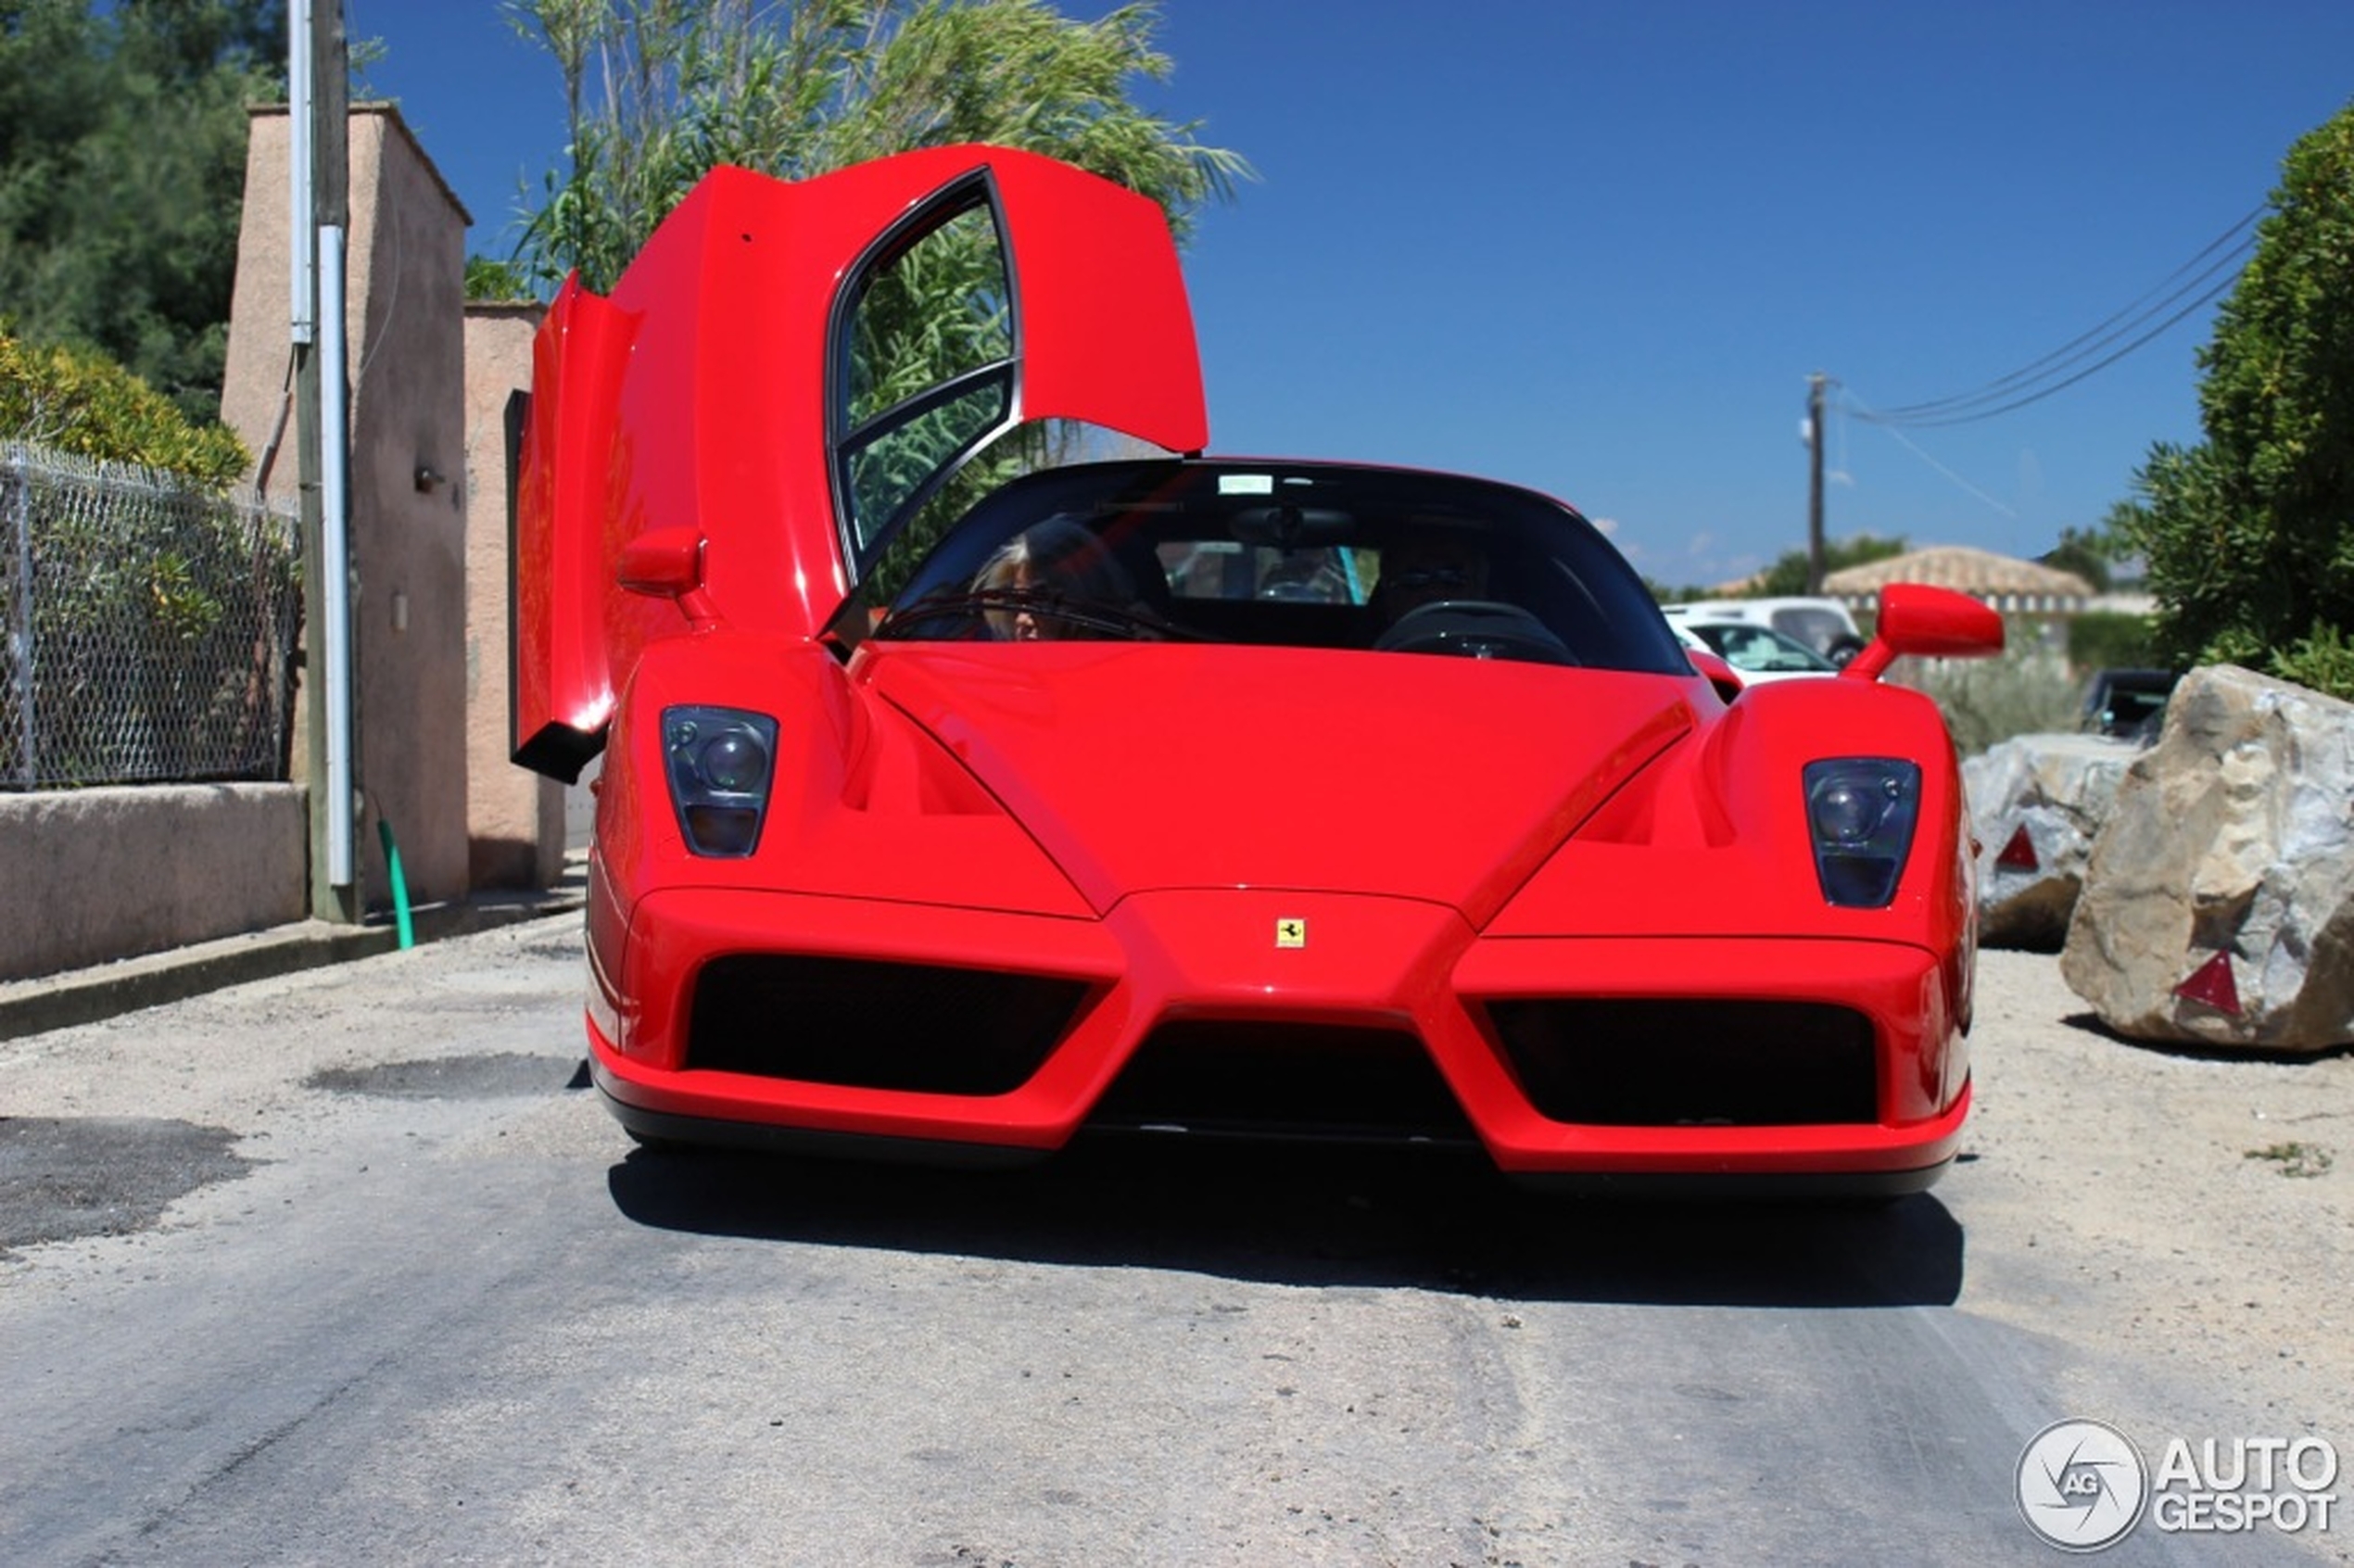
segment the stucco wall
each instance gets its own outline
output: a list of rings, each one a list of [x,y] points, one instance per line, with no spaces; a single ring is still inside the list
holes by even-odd
[[[385,909],[390,898],[376,822],[388,821],[398,840],[410,895],[417,903],[462,897],[468,890],[465,550],[468,492],[464,423],[463,242],[468,218],[389,106],[361,105],[350,113],[347,315],[351,448],[349,475],[358,774],[362,799],[357,846],[364,907]],[[283,107],[253,114],[222,414],[260,454],[284,422],[281,450],[266,479],[272,494],[292,494],[298,478],[292,417],[286,413],[288,334],[288,120]],[[299,736],[295,752],[298,777],[306,755]]]
[[[512,764],[508,490],[506,417],[509,399],[530,386],[532,341],[545,307],[536,304],[469,303],[464,317],[466,366],[465,447],[467,615],[466,620],[467,804],[471,879],[477,888],[548,887],[561,875],[566,835],[564,787]]]
[[[419,902],[461,898],[468,891],[465,688],[466,608],[463,277],[465,216],[393,111],[364,108],[351,115],[351,272],[366,285],[352,341],[352,535],[360,591],[355,606],[365,837],[378,818],[389,821],[397,837],[411,897]],[[384,867],[370,861],[370,906],[383,907]]]
[[[289,784],[232,783],[81,790],[0,796],[0,980],[24,980],[299,920],[307,915],[307,810],[303,790]]]

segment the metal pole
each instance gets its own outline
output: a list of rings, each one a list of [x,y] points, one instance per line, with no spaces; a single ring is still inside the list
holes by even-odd
[[[1823,415],[1826,377],[1820,372],[1809,377],[1807,429],[1810,466],[1809,487],[1807,596],[1820,596],[1827,569],[1827,552],[1824,530]]]
[[[290,301],[292,343],[301,347],[312,343],[315,320],[315,274],[313,193],[312,83],[311,77],[312,23],[310,0],[295,0],[289,7],[289,40]]]
[[[351,599],[347,432],[348,427],[345,313],[345,233],[338,225],[322,225],[319,230],[320,359],[322,448],[321,484],[323,624],[321,630],[326,736],[327,879],[334,888],[348,888],[354,885],[354,803],[356,765],[353,744]]]
[[[312,332],[294,347],[303,534],[306,667],[303,681],[306,730],[304,774],[310,791],[310,903],[314,918],[356,923],[362,906],[355,861],[353,816],[358,767],[349,631],[348,456],[342,247],[348,191],[347,61],[340,5],[297,0],[290,8],[291,46],[308,59],[309,111],[303,118],[308,207],[296,214],[297,266],[310,274],[307,307]],[[335,248],[332,269],[316,248],[324,242]]]
[[[16,596],[17,621],[9,629],[12,679],[18,688],[22,768],[19,784],[29,790],[39,783],[35,701],[33,590],[33,565],[30,534],[30,482],[22,457],[14,455],[9,462],[10,487],[16,504],[12,507],[19,590]]]

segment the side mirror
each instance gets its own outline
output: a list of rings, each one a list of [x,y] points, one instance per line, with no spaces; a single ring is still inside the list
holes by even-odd
[[[1685,654],[1695,671],[1707,678],[1721,699],[1729,705],[1744,690],[1744,682],[1732,665],[1718,653],[1688,648]]]
[[[651,597],[672,599],[690,621],[699,628],[716,623],[715,612],[703,589],[706,540],[699,531],[687,525],[649,530],[630,539],[620,550],[615,579],[624,590]]]
[[[616,574],[620,586],[627,590],[653,597],[674,598],[702,587],[705,539],[692,527],[678,526],[647,531],[627,541],[620,552]]]
[[[1876,679],[1900,656],[1955,658],[1985,657],[1999,653],[2005,645],[2005,629],[2001,615],[1981,601],[1951,590],[1917,584],[1891,584],[1881,589],[1879,615],[1872,642],[1840,672],[1842,678]]]

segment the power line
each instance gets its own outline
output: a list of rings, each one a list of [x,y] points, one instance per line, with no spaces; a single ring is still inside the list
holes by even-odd
[[[1892,425],[1886,427],[1890,436],[1904,446],[1923,462],[1956,487],[2006,518],[2016,522],[2019,515],[2016,510],[2001,501],[1946,465],[1904,435],[1901,429]],[[1870,419],[1870,414],[1859,411],[1857,417]]]
[[[2142,297],[2093,328],[2045,355],[1973,391],[1875,411],[1856,402],[1855,416],[1874,424],[1928,428],[1978,422],[2022,408],[2068,388],[2141,348],[2219,297],[2231,286],[2257,241],[2253,230],[2266,209],[2259,208],[2241,219]],[[2069,374],[2061,374],[2132,334],[2139,332],[2121,346]]]
[[[2243,217],[2161,282],[2122,310],[2060,348],[1972,393],[1898,406],[1882,411],[1891,418],[1934,414],[1949,411],[1950,406],[1989,400],[2042,372],[2071,362],[2121,335],[2155,310],[2163,309],[2232,263],[2251,246],[2253,226],[2265,210],[2260,207]],[[2154,305],[2152,300],[2227,245],[2233,248],[2222,259],[2211,262],[2196,277]]]
[[[2038,402],[2083,380],[2124,358],[2152,341],[2225,292],[2235,279],[2236,274],[2215,285],[2211,289],[2114,353],[2061,380],[2001,404],[1969,412],[1954,412],[1943,417],[1896,419],[1874,413],[1858,404],[1856,417],[1889,426],[1905,425],[1916,428],[1931,428],[1980,422]]]

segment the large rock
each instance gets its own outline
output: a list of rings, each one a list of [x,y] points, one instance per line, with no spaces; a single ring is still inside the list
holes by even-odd
[[[2229,665],[2193,671],[2175,690],[2159,740],[2129,768],[2092,856],[2061,958],[2062,976],[2110,1027],[2129,1037],[2306,1053],[2354,1042],[2354,705]]]
[[[2073,733],[2020,735],[1966,760],[1962,766],[1978,850],[1980,940],[1986,946],[2057,953],[2062,948],[2097,833],[2107,817],[2123,778],[2142,749],[2132,741]]]

